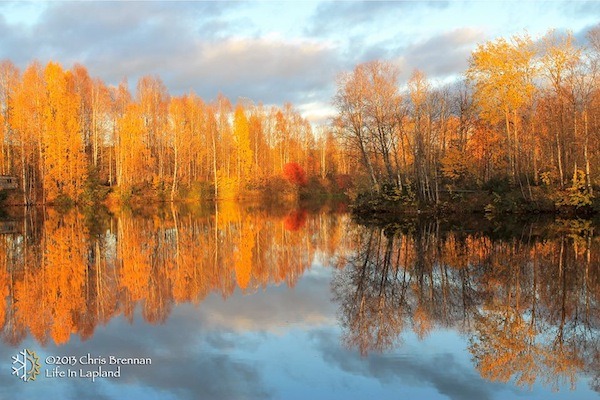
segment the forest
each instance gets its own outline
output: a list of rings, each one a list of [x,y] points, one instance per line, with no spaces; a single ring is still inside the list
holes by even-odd
[[[222,95],[209,102],[192,93],[172,97],[159,76],[142,76],[132,94],[126,81],[114,87],[90,76],[84,65],[74,65],[69,71],[53,61],[44,66],[34,61],[22,72],[7,59],[0,64],[0,174],[18,177],[21,189],[10,195],[12,204],[101,201],[107,197],[121,203],[142,195],[158,201],[185,199],[237,199],[253,196],[305,195],[343,193],[372,211],[385,204],[443,208],[446,204],[468,200],[477,211],[552,210],[562,208],[596,210],[595,190],[600,178],[600,25],[578,41],[572,33],[552,31],[535,40],[526,34],[483,42],[471,53],[465,74],[449,83],[430,80],[422,71],[414,70],[408,82],[400,82],[400,67],[391,61],[377,60],[359,64],[351,71],[339,74],[332,103],[336,112],[327,125],[313,126],[292,105],[266,106],[241,97],[235,104]]]
[[[381,198],[391,201],[411,201],[417,204],[435,204],[481,190],[492,192],[491,202],[483,206],[486,210],[518,208],[527,205],[543,209],[559,207],[592,208],[594,201],[594,188],[598,182],[600,115],[600,26],[586,33],[587,46],[578,45],[573,34],[551,31],[536,41],[526,34],[498,39],[481,44],[472,52],[462,82],[447,85],[431,82],[421,71],[415,71],[405,84],[398,85],[399,69],[391,63],[378,61],[362,64],[340,77],[334,101],[338,112],[334,127],[347,146],[361,162],[367,186]]]
[[[166,87],[159,77],[145,76],[138,81],[134,97],[129,91],[126,80],[117,86],[108,86],[100,80],[92,78],[84,66],[76,64],[70,71],[51,61],[45,67],[34,61],[22,74],[9,60],[0,63],[0,136],[0,174],[19,177],[21,192],[18,202],[26,204],[98,200],[110,191],[122,200],[141,195],[153,194],[156,200],[174,200],[182,195],[194,198],[234,199],[257,188],[266,190],[268,185],[292,183],[296,187],[307,184],[307,175],[324,177],[327,169],[334,168],[325,163],[335,159],[322,151],[334,152],[333,137],[325,135],[316,140],[310,125],[289,103],[280,108],[257,105],[242,99],[235,106],[222,95],[209,104],[192,93],[177,97],[169,95]]]

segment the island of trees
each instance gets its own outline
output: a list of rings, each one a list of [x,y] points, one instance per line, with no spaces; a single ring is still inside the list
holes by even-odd
[[[362,64],[339,79],[335,103],[338,112],[335,128],[347,149],[352,150],[364,173],[363,187],[371,194],[358,199],[357,206],[363,211],[391,211],[400,204],[442,209],[452,203],[486,212],[579,210],[594,211],[594,188],[598,181],[600,117],[600,27],[587,32],[587,46],[578,46],[572,34],[552,31],[535,42],[527,35],[496,39],[479,45],[469,58],[469,66],[461,83],[448,86],[430,82],[421,71],[415,71],[403,86],[398,83],[399,70],[392,63],[377,61]]]
[[[394,63],[378,60],[364,63],[339,76],[333,102],[337,113],[327,126],[314,127],[289,103],[280,108],[240,99],[234,104],[222,95],[210,103],[192,93],[172,97],[159,77],[146,75],[138,81],[133,95],[126,81],[115,87],[91,77],[84,66],[76,65],[68,71],[56,63],[32,63],[22,72],[9,61],[0,62],[0,175],[18,176],[21,188],[10,196],[13,203],[87,202],[108,199],[126,201],[140,197],[166,201],[181,199],[229,199],[253,196],[309,195],[341,192],[352,198],[356,209],[372,212],[415,209],[445,210],[457,204],[477,211],[496,212],[527,210],[552,211],[563,209],[594,211],[596,207],[595,189],[600,173],[600,26],[589,31],[583,45],[570,33],[551,32],[536,41],[525,34],[489,41],[478,46],[472,53],[464,77],[447,84],[430,81],[422,71],[414,71],[408,82],[399,82],[400,71]]]

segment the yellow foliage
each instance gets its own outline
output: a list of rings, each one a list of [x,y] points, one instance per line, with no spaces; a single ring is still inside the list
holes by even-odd
[[[467,160],[464,153],[460,152],[457,148],[452,147],[447,150],[445,155],[442,159],[442,165],[441,169],[444,177],[450,180],[455,181],[463,177],[467,170],[467,166],[466,164]]]
[[[63,71],[60,65],[50,62],[44,70],[44,77],[47,93],[44,105],[44,129],[42,137],[43,161],[43,182],[47,197],[50,201],[60,195],[64,195],[76,200],[82,192],[87,171],[82,138],[77,113],[79,98],[72,88],[73,84],[72,73]]]
[[[535,52],[531,39],[526,36],[513,36],[510,41],[502,38],[479,45],[472,54],[466,76],[475,86],[474,98],[481,109],[481,115],[491,123],[496,123],[502,120],[507,113],[520,108],[531,96],[534,90],[533,77],[535,70],[533,63]]]
[[[250,132],[249,123],[242,107],[238,106],[235,111],[233,131],[233,135],[236,147],[238,175],[240,182],[248,180],[253,158],[253,152],[250,146]]]
[[[220,170],[217,175],[218,195],[220,200],[231,200],[237,198],[239,193],[239,181],[234,177],[229,177]]]
[[[118,185],[127,188],[151,180],[150,167],[150,153],[148,148],[144,141],[144,126],[140,106],[133,104],[127,107],[124,116],[118,120],[119,142],[117,150],[118,171],[117,180]]]

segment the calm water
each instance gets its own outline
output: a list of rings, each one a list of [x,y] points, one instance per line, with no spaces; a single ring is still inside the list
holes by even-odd
[[[276,210],[222,203],[215,213],[214,206],[195,209],[169,208],[153,213],[125,211],[91,217],[74,210],[62,214],[52,210],[12,210],[0,225],[0,327],[0,398],[121,399],[411,399],[600,399],[600,244],[599,229],[586,220],[495,224],[488,221],[462,221],[460,226],[436,220],[412,220],[385,227],[358,225],[339,207],[317,210]],[[39,375],[32,368],[32,361],[12,376],[12,360],[25,348],[38,357]],[[149,360],[147,365],[111,364],[114,359]],[[87,377],[94,373],[114,376]]]

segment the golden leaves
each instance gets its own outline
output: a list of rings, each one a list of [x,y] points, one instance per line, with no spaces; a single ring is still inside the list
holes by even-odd
[[[43,184],[46,191],[46,196],[50,201],[62,194],[76,200],[82,192],[84,180],[87,174],[83,145],[83,139],[79,131],[80,127],[77,115],[77,110],[79,99],[73,89],[73,76],[69,71],[65,72],[59,64],[49,63],[44,70],[44,79],[46,86],[46,96],[44,106],[44,130],[42,136],[43,174]]]
[[[472,54],[466,74],[469,81],[473,83],[475,88],[474,97],[481,108],[482,116],[492,123],[498,122],[508,113],[518,109],[528,101],[534,90],[533,80],[536,68],[534,61],[535,53],[532,40],[526,35],[521,36],[514,36],[509,40],[502,38],[479,45]]]

